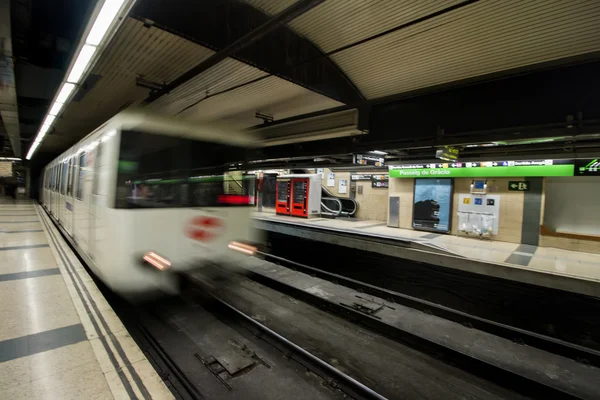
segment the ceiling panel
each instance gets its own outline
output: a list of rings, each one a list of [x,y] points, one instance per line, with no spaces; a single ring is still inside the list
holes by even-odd
[[[332,58],[367,97],[371,99],[514,68],[594,52],[600,50],[600,2],[570,2],[559,0],[539,2],[526,2],[514,0],[479,2],[381,37],[336,54]]]
[[[57,124],[55,135],[71,136],[75,140],[80,139],[126,106],[139,103],[149,95],[148,89],[136,87],[136,77],[140,76],[152,81],[163,83],[171,81],[189,69],[212,55],[213,51],[182,38],[154,27],[145,27],[142,22],[129,18],[123,24],[93,69],[90,75],[98,75],[99,79],[80,101],[72,101],[67,107],[62,117]]]
[[[277,120],[334,107],[341,106],[341,103],[274,76],[269,77],[225,93],[205,99],[193,107],[180,114],[182,118],[197,121],[208,121],[222,123],[236,129],[251,127],[263,122],[255,117],[256,112],[270,114]]]
[[[270,15],[274,15],[279,13],[295,3],[296,3],[296,0],[244,0],[245,2],[262,11]]]
[[[326,53],[381,33],[454,5],[465,0],[371,0],[329,0],[290,22],[290,27],[313,42]]]
[[[228,58],[214,66],[187,82],[183,85],[178,87],[170,93],[161,97],[151,104],[151,107],[169,115],[174,115],[187,108],[197,103],[208,96],[213,95],[265,76],[269,74],[259,69],[233,59]]]

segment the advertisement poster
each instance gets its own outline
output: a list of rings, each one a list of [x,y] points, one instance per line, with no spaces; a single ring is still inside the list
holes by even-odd
[[[327,187],[335,187],[335,174],[333,173],[328,173],[327,180]]]
[[[414,195],[413,216],[412,224],[414,229],[441,232],[446,233],[450,231],[450,221],[453,187],[451,179],[415,179]]]
[[[338,188],[338,193],[341,194],[346,194],[347,192],[347,180],[343,179],[340,179],[338,183],[339,183]]]

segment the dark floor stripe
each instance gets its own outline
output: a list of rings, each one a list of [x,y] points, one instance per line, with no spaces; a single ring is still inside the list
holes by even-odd
[[[532,255],[535,253],[538,247],[533,245],[523,244],[521,244],[515,251],[514,249],[515,252],[531,254]]]
[[[440,234],[432,233],[428,234],[427,234],[423,236],[418,237],[421,239],[434,239],[443,235]]]
[[[14,230],[10,231],[4,230],[0,230],[0,233],[10,234],[19,233],[28,233],[39,232],[43,232],[43,230],[41,229],[27,229],[25,230]]]
[[[372,224],[363,226],[355,227],[357,229],[365,229],[374,227],[383,226],[387,224],[385,223],[375,223],[377,224]]]
[[[504,262],[509,263],[523,266],[527,266],[531,260],[532,256],[528,255],[519,254],[515,254],[513,252]]]
[[[0,247],[0,251],[19,250],[30,249],[41,248],[45,248],[49,247],[49,244],[35,244],[37,245],[32,245],[14,246],[4,247]]]
[[[77,273],[73,264],[67,256],[65,251],[59,243],[56,235],[52,230],[50,217],[47,213],[46,218],[40,214],[41,221],[46,228],[59,256],[64,264],[76,291],[83,304],[87,314],[90,316],[90,320],[112,364],[115,369],[122,384],[131,399],[138,399],[138,397],[134,392],[130,382],[124,372],[123,368],[120,368],[113,351],[107,341],[107,336],[102,335],[100,330],[99,323],[103,326],[106,332],[110,332],[108,325],[99,310],[97,305],[84,284],[81,278]],[[111,333],[109,337],[116,351],[126,365],[127,370],[128,370],[141,393],[144,399],[150,399],[152,398],[137,372],[130,362],[123,350],[117,338]],[[90,307],[94,309],[96,316],[94,316]],[[87,304],[86,297],[89,302]]]
[[[11,339],[0,341],[0,363],[32,355],[38,353],[78,343],[86,340],[86,335],[83,326],[79,324],[69,326]]]
[[[26,271],[14,273],[4,274],[0,274],[0,282],[5,281],[17,280],[24,279],[40,277],[56,275],[60,274],[60,268],[50,268],[52,269],[47,269],[31,271]]]

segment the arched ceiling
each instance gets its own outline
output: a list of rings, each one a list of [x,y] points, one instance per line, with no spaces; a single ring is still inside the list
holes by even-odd
[[[277,120],[347,105],[353,107],[379,99],[466,80],[473,82],[502,71],[531,68],[552,61],[558,66],[578,60],[597,59],[600,51],[600,2],[548,0],[542,2],[471,0],[297,0],[177,0],[177,6],[170,0],[138,0],[74,100],[65,110],[55,128],[43,144],[42,151],[59,151],[79,139],[123,108],[133,105],[142,105],[161,112],[196,121],[226,121],[240,128],[249,128],[261,122],[254,113],[268,114]],[[155,90],[147,89],[148,82],[155,86]]]

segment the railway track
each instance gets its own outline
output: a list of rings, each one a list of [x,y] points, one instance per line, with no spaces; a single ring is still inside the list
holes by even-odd
[[[296,393],[313,393],[314,398],[331,399],[353,398],[358,399],[386,399],[381,395],[272,330],[222,299],[208,288],[195,284],[187,286],[181,299],[170,299],[165,302],[147,304],[143,306],[131,306],[122,301],[116,308],[135,340],[177,398],[184,399],[214,399],[219,398],[254,399],[299,398],[284,387],[293,376]],[[263,391],[261,385],[269,384],[270,389]],[[205,340],[206,335],[213,336],[211,340]]]
[[[576,360],[584,364],[600,366],[600,351],[564,341],[556,338],[530,331],[474,315],[439,304],[379,287],[347,277],[286,259],[263,251],[257,251],[255,255],[267,261],[339,284],[349,288],[385,299],[393,303],[401,304],[434,315],[505,338],[514,342],[538,348]]]

